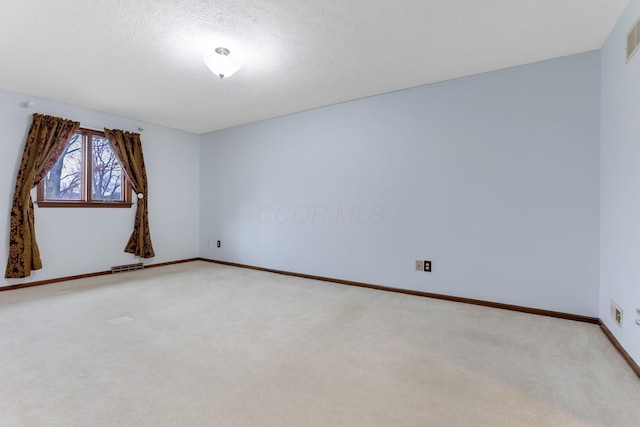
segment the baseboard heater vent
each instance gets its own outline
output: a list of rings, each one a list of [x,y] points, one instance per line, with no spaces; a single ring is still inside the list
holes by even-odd
[[[111,272],[112,274],[130,271],[139,270],[143,269],[144,268],[143,263],[136,263],[134,264],[123,265],[115,266],[111,267]]]

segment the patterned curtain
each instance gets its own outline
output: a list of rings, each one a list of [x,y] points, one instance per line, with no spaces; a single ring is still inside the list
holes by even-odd
[[[45,176],[48,171],[52,168],[79,127],[80,123],[56,117],[38,114],[34,114],[32,124],[28,134],[21,163],[18,172],[10,217],[9,254],[4,278],[19,278],[28,277],[32,270],[42,269],[42,264],[35,234],[35,224],[33,204],[30,192]]]
[[[148,186],[140,136],[140,134],[127,132],[120,130],[111,130],[104,128],[105,135],[109,140],[127,177],[138,197],[134,229],[128,242],[125,248],[125,252],[131,253],[137,256],[145,258],[150,258],[155,256],[154,250],[152,244],[148,221],[148,204],[147,200],[148,192]]]

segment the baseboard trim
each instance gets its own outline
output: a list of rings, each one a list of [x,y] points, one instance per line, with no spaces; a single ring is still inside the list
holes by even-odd
[[[488,307],[558,318],[594,324],[599,324],[598,318],[574,314],[533,308],[489,301],[447,295],[392,287],[378,285],[332,278],[324,277],[272,269],[205,258],[199,258],[201,261],[267,272],[309,279],[379,290],[437,299]]]
[[[178,264],[186,263],[191,262],[198,261],[201,259],[199,258],[188,258],[190,259],[186,259],[173,261],[166,262],[147,265],[144,266],[145,270],[147,268],[151,268],[160,267]]]
[[[619,352],[629,365],[636,375],[640,378],[640,367],[624,348],[622,346],[602,320],[600,319],[598,323],[601,329],[606,336],[613,345]]]
[[[112,274],[110,270],[108,271],[103,271],[79,275],[69,276],[25,283],[18,284],[0,287],[0,292],[27,288],[57,283],[67,281],[82,279],[100,276],[110,274]]]
[[[0,287],[0,292],[5,291],[20,289],[56,283],[67,281],[82,279],[113,274],[110,270],[106,271],[103,271],[78,275],[49,279],[19,284]],[[151,268],[171,265],[201,260],[198,258],[189,258],[191,259],[186,259],[167,262],[145,265],[144,268]]]

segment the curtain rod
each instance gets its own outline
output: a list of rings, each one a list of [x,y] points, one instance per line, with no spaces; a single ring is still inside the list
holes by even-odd
[[[20,107],[23,108],[33,108],[37,105],[36,102],[32,101],[26,101],[20,103]],[[104,131],[104,128],[95,128],[81,125],[81,127],[85,129],[102,132]],[[144,131],[144,127],[138,126],[137,131],[141,133]]]
[[[85,129],[102,132],[104,131],[104,128],[95,128],[87,126],[85,126],[81,124],[81,127]],[[137,129],[138,132],[143,132],[145,128],[139,127]]]

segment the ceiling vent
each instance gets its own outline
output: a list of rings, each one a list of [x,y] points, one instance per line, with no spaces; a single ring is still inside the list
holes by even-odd
[[[639,18],[629,32],[627,36],[627,62],[629,62],[633,55],[639,50],[640,46],[640,18]]]

